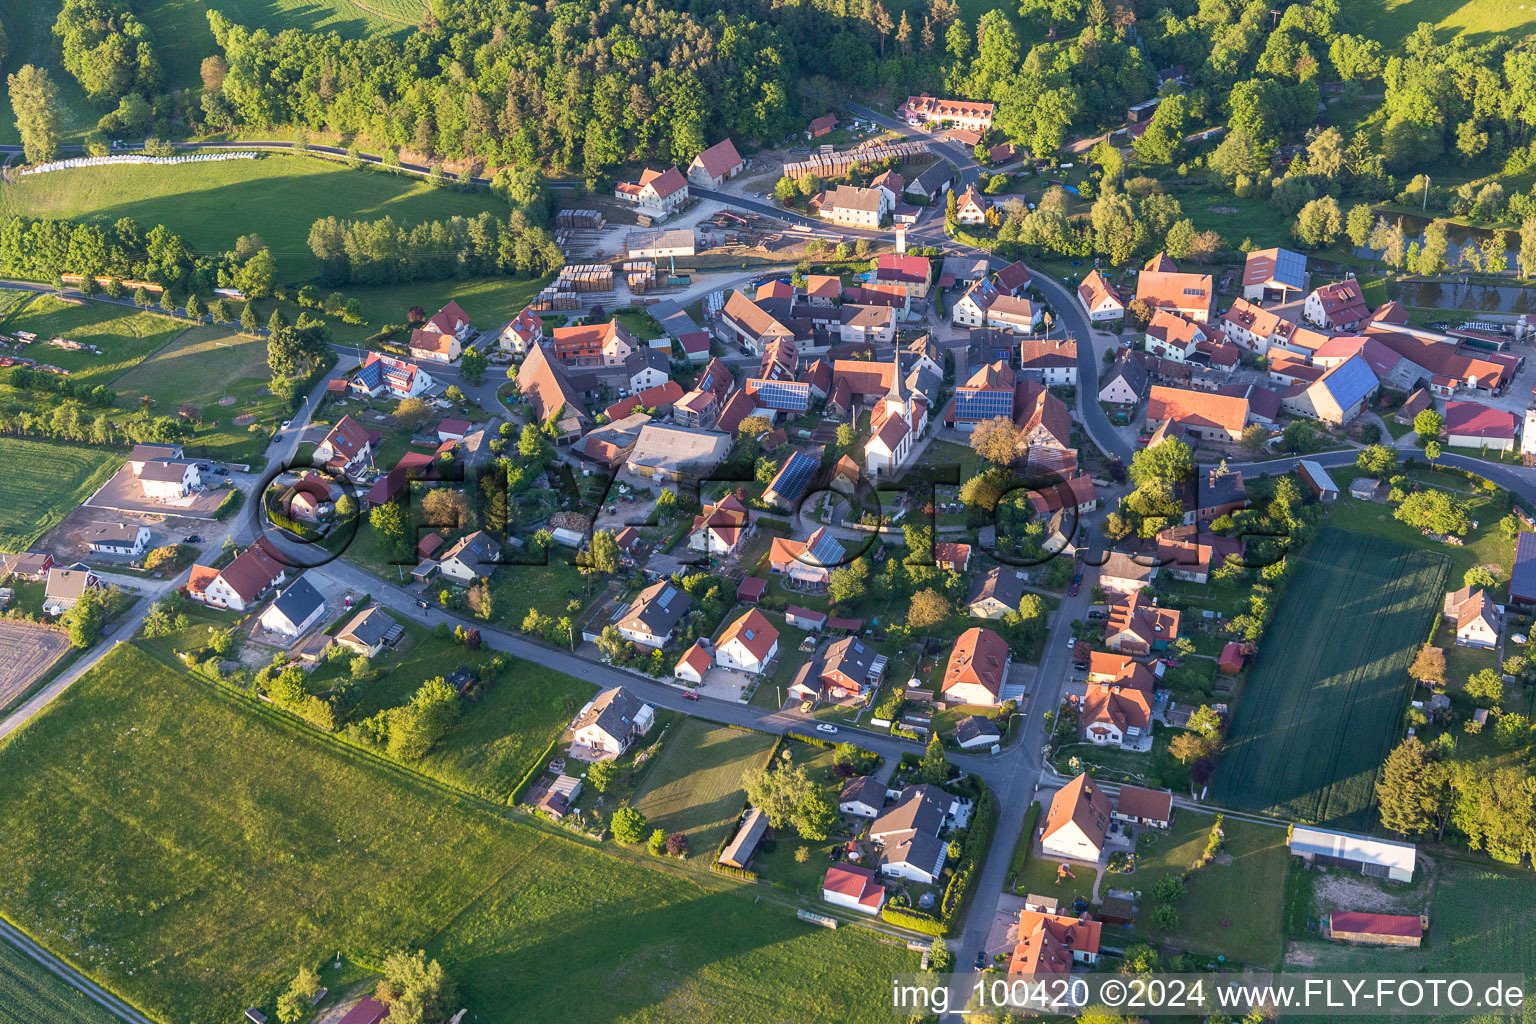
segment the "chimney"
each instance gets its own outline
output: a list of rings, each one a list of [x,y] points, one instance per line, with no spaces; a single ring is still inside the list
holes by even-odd
[[[906,251],[906,225],[900,225],[895,228],[895,237],[896,251],[898,255],[904,255]]]

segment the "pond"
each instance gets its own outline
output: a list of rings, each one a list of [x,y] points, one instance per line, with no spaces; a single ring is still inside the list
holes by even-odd
[[[1502,286],[1468,284],[1452,281],[1405,281],[1399,285],[1399,301],[1408,306],[1517,314],[1536,312],[1536,287]]]

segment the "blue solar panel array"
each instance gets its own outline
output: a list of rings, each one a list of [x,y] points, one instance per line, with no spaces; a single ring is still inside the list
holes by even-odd
[[[796,502],[802,497],[818,465],[817,461],[799,451],[792,453],[772,482],[769,489],[787,502]]]
[[[975,421],[990,419],[1000,416],[1008,417],[1012,415],[1014,394],[1010,391],[987,389],[959,389],[956,394],[955,415],[957,419]]]
[[[1378,385],[1378,381],[1364,360],[1356,354],[1324,377],[1323,384],[1341,408],[1346,410],[1372,393]]]
[[[364,366],[356,375],[355,380],[362,386],[370,390],[378,388],[382,382],[381,363],[375,362]]]
[[[839,566],[846,560],[846,553],[841,543],[834,536],[827,532],[823,532],[814,547],[807,551],[812,560],[823,566]]]
[[[752,393],[760,404],[777,410],[801,412],[808,410],[810,402],[810,383],[759,378],[747,381],[747,390]]]

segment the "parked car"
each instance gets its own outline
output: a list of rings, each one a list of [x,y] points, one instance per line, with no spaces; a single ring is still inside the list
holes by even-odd
[[[834,734],[838,732],[837,727],[826,723],[817,725],[816,730],[819,732],[829,734]]]
[[[1076,637],[1069,633],[1066,638],[1068,642],[1067,645],[1069,650],[1075,648],[1076,642]]]
[[[1091,620],[1105,619],[1106,615],[1105,611],[1096,610],[1090,610],[1087,617]]]
[[[422,599],[418,599],[415,603],[418,608],[425,610],[429,608],[428,602]]]
[[[975,969],[982,970],[986,968],[986,959],[985,952],[978,949],[974,963]]]
[[[202,535],[194,534],[186,538],[187,542],[192,544],[201,543],[203,539]]]
[[[699,694],[692,690],[686,690],[683,694],[684,699],[694,701],[700,700]]]
[[[814,707],[814,701],[807,698],[800,706],[800,711],[803,713],[810,713]]]
[[[1069,587],[1067,592],[1068,596],[1076,596],[1079,591],[1079,585],[1076,583],[1072,583]]]

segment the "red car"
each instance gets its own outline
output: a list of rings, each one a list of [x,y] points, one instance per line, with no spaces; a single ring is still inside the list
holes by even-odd
[[[700,700],[699,696],[695,691],[689,690],[683,693],[684,699],[694,701]]]
[[[1075,583],[1068,587],[1068,596],[1076,596],[1079,591],[1079,586]]]

